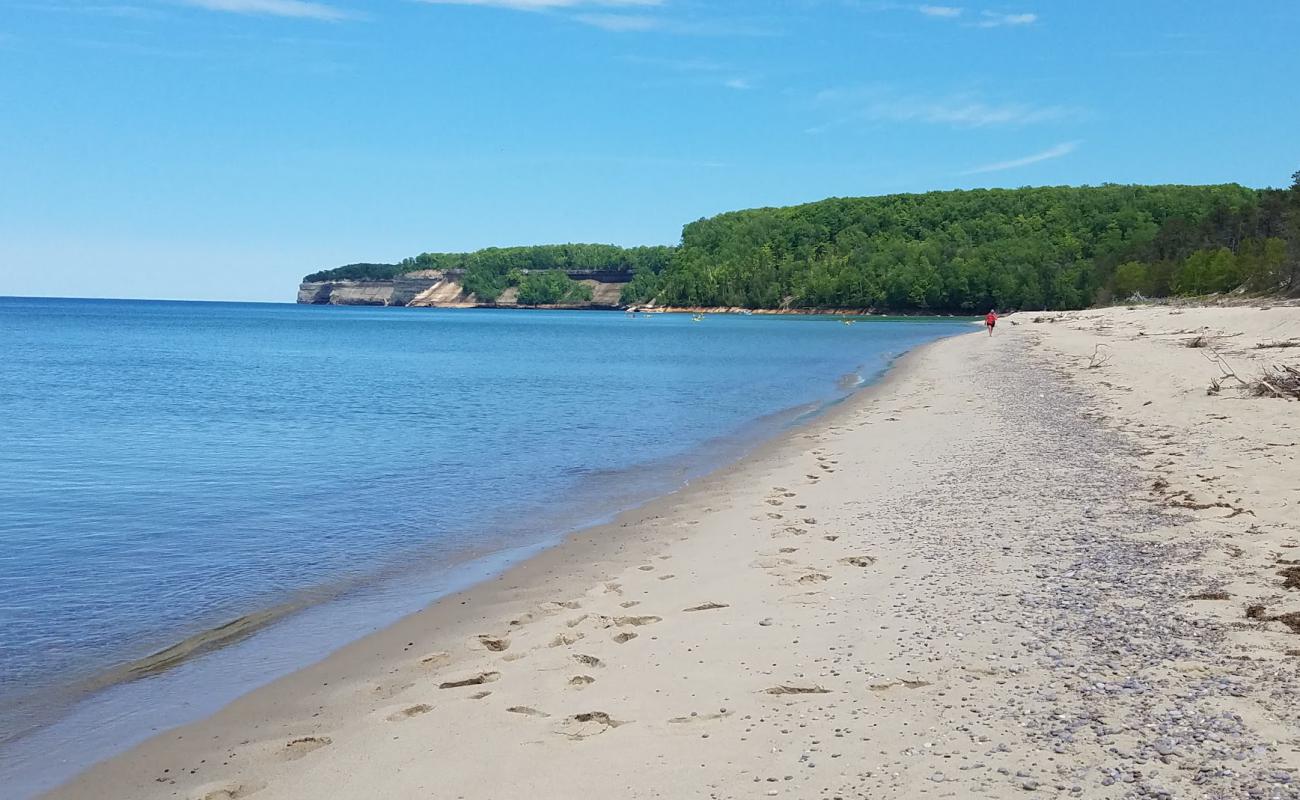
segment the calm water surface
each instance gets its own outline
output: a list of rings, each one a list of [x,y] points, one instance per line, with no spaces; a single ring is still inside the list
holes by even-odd
[[[871,320],[848,326],[834,319],[671,315],[634,319],[618,313],[467,311],[0,298],[0,764],[0,780],[30,790],[51,782],[50,754],[70,770],[161,728],[207,713],[233,696],[555,541],[558,535],[678,486],[877,375],[902,351],[969,328],[952,320]],[[237,617],[286,604],[311,606],[288,623],[160,676],[88,694],[74,691],[114,669]]]

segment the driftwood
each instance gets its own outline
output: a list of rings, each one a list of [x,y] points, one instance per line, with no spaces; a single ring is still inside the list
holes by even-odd
[[[1220,375],[1212,379],[1206,394],[1219,394],[1224,381],[1234,381],[1240,390],[1252,397],[1274,397],[1300,400],[1300,369],[1282,364],[1278,364],[1265,368],[1259,376],[1250,380],[1242,379],[1218,350],[1211,349],[1211,355],[1204,356],[1219,368]]]
[[[1103,344],[1098,344],[1089,358],[1088,369],[1094,369],[1101,368],[1109,363],[1112,355],[1108,349],[1103,353],[1101,349],[1107,346]]]
[[[1247,390],[1252,396],[1263,397],[1269,396],[1300,400],[1300,371],[1290,366],[1278,364],[1264,371],[1262,375],[1250,383]]]

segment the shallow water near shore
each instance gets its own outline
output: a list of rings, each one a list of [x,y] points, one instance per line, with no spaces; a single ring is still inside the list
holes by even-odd
[[[602,312],[446,311],[201,303],[0,299],[0,579],[0,782],[30,794],[154,732],[203,716],[242,693],[557,542],[565,533],[677,488],[875,378],[899,354],[928,340],[969,330],[964,320],[873,319],[846,326],[837,319],[667,315],[637,318]],[[194,639],[244,617],[249,623],[227,639]],[[187,639],[195,648],[152,663],[148,657]]]

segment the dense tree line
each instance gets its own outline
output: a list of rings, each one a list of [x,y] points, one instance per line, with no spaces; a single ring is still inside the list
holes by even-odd
[[[1241,287],[1263,293],[1300,290],[1300,175],[1289,190],[1254,190],[1235,185],[1059,187],[963,191],[828,200],[806,205],[729,213],[686,225],[678,253],[666,269],[656,274],[639,273],[624,293],[624,301],[693,306],[874,308],[898,310],[977,311],[989,308],[1077,308],[1139,293],[1148,296],[1221,292]]]
[[[511,276],[513,285],[518,286],[517,303],[521,305],[537,306],[544,305],[569,305],[590,301],[594,295],[590,286],[571,279],[564,270],[554,269],[540,272],[531,272],[522,275],[517,272]]]
[[[313,274],[307,280],[386,278],[422,270],[464,269],[466,290],[491,303],[512,285],[520,288],[520,303],[543,305],[575,301],[584,287],[563,274],[572,270],[613,270],[633,274],[622,294],[623,303],[689,306],[868,308],[887,310],[973,312],[990,308],[1071,309],[1133,296],[1201,295],[1238,289],[1263,293],[1300,291],[1300,171],[1289,188],[1256,190],[1237,185],[1056,187],[978,190],[832,199],[794,207],[757,209],[728,213],[687,224],[679,247],[622,248],[610,245],[576,244],[484,249],[473,253],[426,253],[395,265],[359,264]]]

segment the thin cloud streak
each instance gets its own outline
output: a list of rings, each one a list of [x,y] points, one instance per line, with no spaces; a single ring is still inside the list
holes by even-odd
[[[1059,144],[1041,152],[1020,158],[988,164],[970,169],[958,174],[962,175],[972,175],[1013,169],[1066,156],[1076,151],[1081,142],[1073,141]]]
[[[984,28],[1009,27],[1034,25],[1038,20],[1038,15],[1033,13],[1006,13],[983,11],[981,15],[982,19],[974,23],[974,27]]]
[[[184,5],[211,11],[234,13],[238,14],[308,19],[323,21],[339,21],[354,18],[354,14],[343,9],[321,3],[304,0],[181,0]]]
[[[454,5],[496,8],[523,11],[539,11],[573,9],[588,7],[654,7],[663,5],[663,0],[420,0],[420,2],[433,5]]]
[[[852,112],[844,118],[844,123],[855,119],[880,122],[915,123],[946,125],[961,128],[971,128],[1039,124],[1069,120],[1084,116],[1079,110],[1060,105],[1037,106],[1020,103],[995,103],[965,94],[931,98],[914,95],[903,95],[882,87],[851,90],[824,90],[815,97],[815,102],[821,105],[840,107]]]
[[[958,17],[963,13],[963,9],[959,7],[924,5],[920,5],[917,10],[924,15],[932,17],[943,18],[949,19]]]

